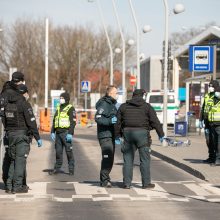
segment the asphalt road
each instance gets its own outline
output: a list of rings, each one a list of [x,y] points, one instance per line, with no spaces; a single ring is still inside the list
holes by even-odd
[[[156,158],[152,157],[151,170],[152,176],[152,180],[156,185],[155,189],[151,190],[145,190],[141,189],[141,181],[139,169],[138,152],[135,159],[133,187],[129,190],[122,189],[122,156],[118,147],[116,151],[114,166],[111,175],[113,187],[109,189],[99,187],[100,149],[96,137],[95,128],[77,128],[74,143],[74,154],[76,163],[75,176],[68,176],[66,159],[64,159],[63,173],[51,176],[47,173],[53,167],[54,159],[54,148],[47,135],[41,135],[44,139],[44,148],[38,149],[35,143],[32,147],[30,156],[28,159],[28,181],[31,188],[28,194],[16,195],[9,196],[4,193],[2,183],[0,186],[0,219],[5,220],[13,219],[46,220],[71,219],[90,220],[115,220],[146,219],[151,220],[170,219],[198,219],[202,220],[211,219],[219,219],[220,209],[220,189],[192,176],[185,172]]]

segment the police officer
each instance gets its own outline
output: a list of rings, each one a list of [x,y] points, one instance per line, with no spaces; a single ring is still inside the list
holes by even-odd
[[[15,97],[23,99],[23,95],[21,94],[20,93],[17,87],[18,85],[23,83],[24,81],[24,74],[20,72],[17,71],[12,74],[12,79],[11,81],[7,81],[3,86],[3,88],[1,92],[1,111],[2,121],[4,125],[4,108],[7,102],[7,99],[10,97]],[[5,150],[5,154],[3,162],[2,171],[2,178],[5,185],[6,188],[6,183],[8,176],[8,172],[10,164],[10,158],[8,154],[8,140],[7,133],[5,133],[4,140]],[[26,173],[24,176],[23,184],[24,188],[26,185]]]
[[[23,188],[23,181],[24,175],[26,168],[26,161],[29,154],[30,148],[31,138],[33,135],[38,144],[38,148],[42,146],[42,141],[40,138],[39,133],[37,127],[36,120],[31,106],[29,102],[27,101],[29,97],[27,87],[23,84],[19,84],[17,87],[20,92],[23,96],[23,99],[17,96],[12,96],[8,97],[8,102],[5,108],[5,129],[7,133],[9,142],[9,150],[10,164],[6,186],[7,186],[6,193],[28,193],[28,188]]]
[[[220,166],[220,87],[218,87],[215,92],[215,94],[213,100],[213,104],[209,110],[208,117],[211,133],[213,134],[213,142],[215,153],[215,161],[210,164],[213,165]]]
[[[117,111],[115,106],[117,97],[117,90],[115,86],[109,86],[106,90],[106,94],[96,103],[96,107],[97,111],[96,110],[95,120],[97,124],[97,135],[101,149],[102,153],[102,157],[100,175],[100,186],[105,187],[112,187],[109,175],[112,169],[114,160],[115,144],[114,129],[114,125],[117,121],[116,115]]]
[[[210,126],[208,118],[208,114],[210,109],[213,105],[214,95],[216,90],[219,86],[219,82],[217,80],[213,80],[209,83],[208,92],[209,93],[205,94],[205,95],[203,104],[201,109],[200,116],[199,126],[202,130],[204,123],[205,127],[204,129],[206,142],[208,149],[208,154],[209,154],[207,159],[203,160],[204,163],[215,163],[216,155],[216,150],[214,146],[213,140],[213,136],[212,131],[210,128]]]
[[[62,171],[61,170],[61,169],[63,161],[63,148],[65,148],[66,153],[68,161],[69,171],[69,175],[74,175],[74,163],[73,148],[72,146],[74,130],[76,123],[76,113],[74,107],[70,104],[69,103],[70,99],[70,95],[66,92],[65,92],[60,95],[60,104],[57,108],[53,119],[53,123],[51,131],[51,139],[56,142],[55,143],[56,157],[56,162],[53,171],[48,174],[56,174]]]
[[[156,185],[151,183],[150,166],[150,150],[151,143],[150,130],[155,128],[161,142],[163,141],[164,137],[164,133],[161,125],[157,117],[156,113],[150,104],[145,102],[144,97],[146,92],[142,89],[136,89],[133,93],[132,99],[121,105],[117,113],[117,122],[115,128],[116,144],[121,144],[124,162],[123,167],[123,183],[125,189],[129,189],[131,186],[133,175],[133,163],[136,149],[137,150],[138,148],[140,160],[140,169],[142,180],[142,188],[154,188]]]

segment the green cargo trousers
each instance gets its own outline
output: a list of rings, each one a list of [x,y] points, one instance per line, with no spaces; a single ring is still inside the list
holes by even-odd
[[[27,134],[27,131],[22,130],[18,130],[16,131],[12,131],[8,132],[9,144],[8,154],[10,159],[10,164],[8,174],[8,178],[6,184],[7,189],[10,190],[15,190],[15,191],[23,186],[23,181],[26,169],[26,161],[30,151],[30,142],[29,137],[25,134]]]
[[[124,185],[129,186],[130,186],[133,178],[133,166],[135,153],[138,148],[139,153],[140,163],[140,169],[142,180],[142,185],[144,186],[150,183],[151,183],[150,166],[150,154],[151,148],[150,150],[151,140],[150,136],[149,131],[148,131],[144,129],[133,130],[131,129],[127,130],[125,129],[123,134],[124,136],[124,143],[122,146],[122,150],[124,162],[123,169],[123,181]]]

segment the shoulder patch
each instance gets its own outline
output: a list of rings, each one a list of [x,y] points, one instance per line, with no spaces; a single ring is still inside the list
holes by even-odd
[[[102,114],[104,111],[103,107],[102,109],[101,107],[98,111],[99,114]]]

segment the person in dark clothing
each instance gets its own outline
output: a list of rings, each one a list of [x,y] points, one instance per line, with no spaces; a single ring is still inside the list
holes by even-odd
[[[117,90],[115,86],[109,86],[106,91],[106,93],[96,104],[96,110],[95,120],[97,124],[97,135],[101,149],[102,153],[102,157],[100,175],[100,186],[105,187],[111,187],[111,182],[110,177],[109,175],[112,169],[114,160],[115,144],[114,129],[114,125],[117,121],[116,115],[117,111],[116,107],[115,107],[117,95]]]
[[[8,153],[10,158],[10,164],[6,186],[7,186],[6,193],[27,193],[28,189],[23,187],[23,181],[26,168],[26,161],[29,154],[30,148],[31,138],[33,135],[38,144],[38,148],[42,146],[42,141],[40,138],[39,133],[37,127],[36,120],[32,108],[30,104],[27,100],[29,96],[27,88],[24,84],[20,84],[16,87],[23,96],[22,100],[19,96],[12,96],[8,97],[7,104],[4,111],[5,113],[5,129],[7,133],[8,137],[9,145]]]
[[[121,105],[117,113],[117,121],[115,129],[116,144],[121,144],[122,146],[121,150],[123,154],[124,163],[123,168],[123,180],[124,188],[129,189],[131,186],[133,175],[133,164],[135,152],[138,148],[140,159],[140,170],[142,178],[142,188],[154,188],[155,184],[151,184],[150,165],[150,150],[151,143],[150,130],[155,129],[158,135],[161,142],[163,141],[164,137],[164,133],[161,125],[155,111],[149,103],[146,103],[143,97],[145,95],[145,91],[142,89],[136,89],[133,93],[132,99]]]
[[[7,99],[11,97],[15,97],[23,99],[23,95],[21,94],[20,93],[17,87],[18,85],[23,83],[24,81],[24,74],[20,72],[14,72],[12,75],[12,80],[10,81],[5,82],[5,83],[1,92],[1,112],[2,122],[5,128],[4,107],[7,103]],[[8,152],[8,137],[7,132],[5,132],[4,141],[5,149],[5,153],[3,161],[2,170],[2,178],[6,189],[6,182],[8,177],[8,173],[10,164],[10,158]],[[23,186],[26,187],[27,187],[26,178],[26,170],[25,172],[23,182]]]
[[[206,142],[208,149],[208,158],[202,161],[205,163],[209,163],[210,164],[215,163],[216,157],[216,148],[214,142],[212,130],[210,126],[210,124],[208,120],[208,115],[209,111],[213,105],[215,91],[219,86],[219,82],[216,80],[211,80],[209,84],[208,93],[206,94],[205,95],[203,104],[201,109],[200,116],[199,125],[200,129],[202,129],[204,123],[204,130]]]
[[[51,131],[51,139],[56,142],[55,143],[56,157],[56,162],[54,168],[54,170],[49,173],[50,175],[60,173],[63,162],[63,148],[65,148],[66,153],[68,161],[69,171],[69,175],[74,175],[74,165],[73,146],[72,146],[74,130],[76,123],[76,113],[74,108],[70,103],[69,105],[70,98],[69,94],[66,92],[60,95],[60,105],[58,106],[53,119],[53,123]]]

